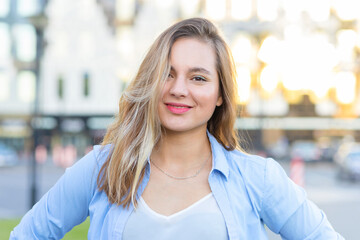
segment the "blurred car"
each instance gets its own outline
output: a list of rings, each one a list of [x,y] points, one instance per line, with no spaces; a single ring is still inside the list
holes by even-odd
[[[320,160],[323,161],[333,162],[334,160],[334,155],[336,154],[337,150],[335,147],[329,146],[325,146],[327,147],[320,147],[321,157],[320,155]]]
[[[345,156],[342,160],[338,162],[339,170],[339,176],[341,179],[356,180],[360,180],[360,150],[356,148],[356,150],[351,151],[345,155]]]
[[[340,141],[334,137],[333,138],[329,137],[321,137],[317,139],[317,145],[319,148],[321,153],[320,160],[323,161],[332,162],[334,161],[334,157],[340,145]]]
[[[13,166],[17,164],[18,162],[18,157],[16,151],[13,149],[4,144],[0,144],[0,167],[5,166]]]
[[[339,147],[335,155],[334,156],[334,162],[338,164],[338,165],[342,165],[345,160],[346,156],[352,152],[355,152],[360,151],[360,144],[356,142],[343,142]]]
[[[300,140],[292,143],[290,149],[290,155],[291,159],[296,158],[300,158],[304,161],[309,161],[307,162],[314,161],[319,161],[321,158],[321,151],[318,147],[315,142],[312,141]]]
[[[284,137],[282,138],[270,145],[266,147],[267,156],[277,160],[287,160],[289,156],[289,145],[288,140]]]

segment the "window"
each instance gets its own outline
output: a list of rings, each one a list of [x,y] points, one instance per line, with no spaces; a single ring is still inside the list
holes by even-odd
[[[62,76],[60,75],[57,80],[57,89],[58,97],[59,99],[63,99],[64,91],[63,92],[64,88],[64,81]]]
[[[83,78],[83,93],[85,97],[88,97],[90,93],[90,78],[88,73],[86,73],[88,72],[84,73]]]
[[[16,56],[20,61],[30,62],[35,60],[36,54],[36,35],[35,30],[33,26],[29,24],[16,24],[13,28],[15,38],[15,42]]]
[[[9,87],[9,79],[6,73],[2,71],[0,71],[0,101],[3,101],[8,99],[9,97],[10,88]]]
[[[17,0],[17,14],[21,16],[25,17],[37,14],[39,11],[39,1],[37,0]]]
[[[9,29],[8,25],[4,23],[0,23],[0,43],[1,41],[0,48],[0,63],[2,59],[3,60],[8,60],[10,56],[11,48],[10,38]]]
[[[8,0],[1,0],[0,3],[0,18],[3,18],[1,17],[5,18],[9,13],[10,5],[10,1]]]

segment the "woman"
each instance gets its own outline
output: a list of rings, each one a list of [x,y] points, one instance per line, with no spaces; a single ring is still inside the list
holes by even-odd
[[[192,18],[175,24],[162,33],[152,46],[141,65],[135,78],[120,99],[119,113],[115,122],[107,131],[102,147],[95,146],[94,150],[69,169],[56,184],[24,217],[21,222],[12,232],[10,239],[59,239],[74,226],[81,223],[90,215],[88,239],[267,239],[264,224],[286,239],[343,239],[331,226],[324,213],[306,198],[305,192],[290,181],[280,166],[273,160],[246,154],[239,150],[238,141],[234,129],[236,114],[236,99],[235,66],[229,49],[213,24],[206,19]]]

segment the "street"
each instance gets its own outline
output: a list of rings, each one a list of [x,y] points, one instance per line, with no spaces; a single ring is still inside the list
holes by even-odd
[[[360,232],[358,216],[360,216],[360,182],[353,182],[339,181],[337,178],[337,170],[333,163],[317,163],[315,164],[306,164],[305,169],[305,187],[309,198],[317,204],[320,208],[324,210],[333,227],[344,236],[348,240],[355,240],[359,238]],[[18,218],[25,214],[29,206],[29,178],[30,176],[28,167],[24,164],[14,167],[0,168],[0,219],[9,218]],[[38,196],[42,196],[56,181],[63,173],[64,169],[56,167],[49,163],[38,167]],[[288,162],[280,162],[288,174],[290,170]],[[270,240],[280,239],[280,237],[273,234],[269,233]]]

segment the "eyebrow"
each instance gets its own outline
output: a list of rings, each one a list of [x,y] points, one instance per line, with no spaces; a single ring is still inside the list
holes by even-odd
[[[191,73],[198,72],[203,73],[209,75],[211,75],[211,72],[204,68],[200,67],[192,67],[194,68],[189,68],[191,69],[187,72]],[[176,71],[173,67],[172,65],[170,70],[172,71]]]

